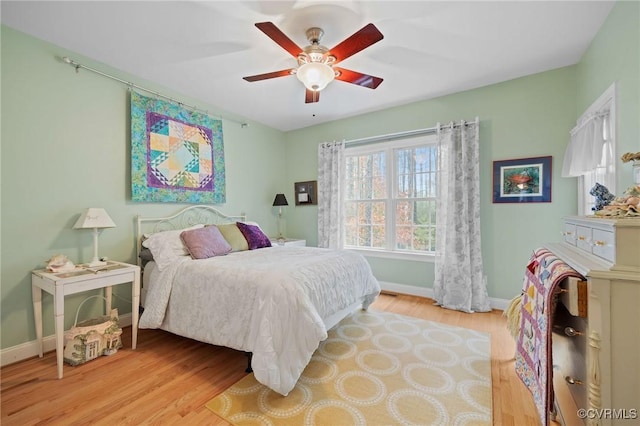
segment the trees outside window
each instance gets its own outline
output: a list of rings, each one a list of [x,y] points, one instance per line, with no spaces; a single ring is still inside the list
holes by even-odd
[[[437,148],[435,134],[406,139],[390,141],[346,149],[345,243],[346,247],[400,252],[429,253],[435,251],[435,212]]]

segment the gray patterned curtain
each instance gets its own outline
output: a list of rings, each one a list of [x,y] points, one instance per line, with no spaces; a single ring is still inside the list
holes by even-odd
[[[344,248],[344,214],[343,210],[344,202],[345,146],[344,142],[326,142],[320,144],[318,148],[318,247],[340,249]]]
[[[484,274],[481,251],[480,220],[479,147],[479,121],[477,117],[474,123],[464,123],[442,126],[438,123],[437,129],[438,141],[438,176],[436,216],[436,238],[434,299],[440,305],[446,308],[467,312],[486,312],[491,310],[486,287],[486,278]]]

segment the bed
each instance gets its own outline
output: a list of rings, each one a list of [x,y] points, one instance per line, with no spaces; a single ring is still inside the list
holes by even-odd
[[[258,381],[282,395],[287,395],[293,388],[320,342],[327,338],[327,330],[358,308],[366,309],[380,293],[380,287],[364,257],[351,251],[294,246],[279,246],[233,251],[229,253],[201,259],[193,259],[191,255],[181,252],[174,239],[184,230],[201,229],[203,225],[214,225],[221,230],[238,223],[258,227],[246,221],[246,216],[228,216],[209,206],[190,206],[168,218],[137,218],[137,237],[138,259],[147,258],[143,263],[143,311],[139,324],[139,328],[157,328],[210,344],[228,347],[251,354],[251,367]],[[158,249],[152,245],[152,261],[141,250],[147,242],[171,238]],[[168,256],[158,256],[173,243],[173,253]]]

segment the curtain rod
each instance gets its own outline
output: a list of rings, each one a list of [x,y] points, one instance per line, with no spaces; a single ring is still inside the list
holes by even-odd
[[[65,63],[74,67],[77,74],[82,68],[107,78],[117,81],[126,85],[131,89],[134,88],[151,94],[157,97],[163,98],[169,101],[192,110],[202,112],[206,115],[213,116],[215,117],[216,115],[209,114],[208,110],[203,109],[195,106],[189,105],[162,94],[156,91],[146,88],[125,80],[79,63],[65,56],[60,59]],[[218,114],[217,117],[240,124],[242,128],[249,127],[247,123],[224,117]]]
[[[419,129],[388,134],[344,141],[345,145],[354,146],[368,144],[388,140],[404,138],[438,132],[438,126],[435,127]],[[449,124],[440,127],[456,127],[473,123],[462,119],[462,123],[454,123],[452,122]],[[477,118],[472,122],[475,123],[479,123],[479,119]]]

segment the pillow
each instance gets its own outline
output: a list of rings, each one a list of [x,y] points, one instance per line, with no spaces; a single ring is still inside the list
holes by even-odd
[[[224,238],[219,229],[215,226],[207,226],[207,227],[191,230],[184,231],[179,235],[187,249],[193,259],[204,259],[229,253],[232,249],[231,245]]]
[[[237,222],[236,224],[239,229],[244,236],[247,241],[250,250],[261,248],[270,247],[272,246],[270,240],[262,231],[259,226],[247,224],[248,223]]]
[[[248,225],[252,225],[257,227],[261,229],[262,230],[257,222],[251,221],[242,221],[244,222],[240,222]]]
[[[205,226],[200,224],[181,230],[164,231],[152,234],[144,241],[142,242],[142,246],[150,249],[154,259],[160,271],[163,269],[178,258],[184,256],[188,256],[189,254],[180,237],[181,233],[186,230],[197,229]]]
[[[240,251],[248,250],[249,248],[248,243],[246,239],[235,223],[231,224],[226,224],[216,225],[225,239],[231,246],[233,252]]]
[[[139,256],[142,262],[146,262],[153,261],[153,254],[152,254],[150,249],[146,248],[142,248],[140,251]]]

